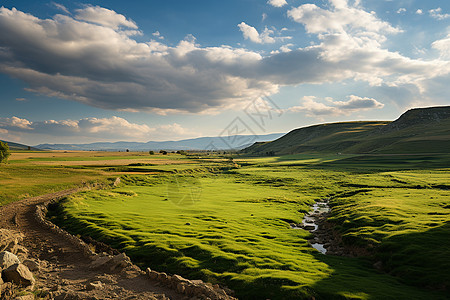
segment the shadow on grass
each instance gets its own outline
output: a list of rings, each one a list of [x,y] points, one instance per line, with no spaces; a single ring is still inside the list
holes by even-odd
[[[418,286],[447,291],[449,298],[450,296],[450,220],[443,225],[434,227],[426,231],[417,233],[395,235],[383,241],[378,250],[377,259],[383,262],[385,270],[391,274],[400,277],[406,282]]]
[[[359,171],[365,173],[388,171],[436,169],[442,168],[446,166],[450,166],[450,155],[360,155],[358,156],[346,157],[332,161],[319,162],[308,167],[313,168],[317,168],[334,169]]]
[[[330,266],[333,270],[332,275],[315,283],[312,288],[318,292],[318,299],[337,299],[341,298],[360,299],[450,299],[450,293],[450,240],[450,221],[444,224],[420,233],[400,234],[384,240],[374,256],[375,261],[380,260],[383,264],[383,272],[376,271],[372,266],[372,261],[363,259],[329,256],[317,254],[316,258]]]

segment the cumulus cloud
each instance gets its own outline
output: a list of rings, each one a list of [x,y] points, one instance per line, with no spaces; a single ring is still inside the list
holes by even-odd
[[[181,125],[176,123],[157,126],[158,127],[150,127],[145,124],[140,124],[132,123],[122,118],[115,116],[108,118],[87,118],[76,120],[53,120],[37,121],[33,122],[23,119],[14,116],[10,118],[0,118],[0,130],[5,133],[14,132],[19,134],[28,133],[35,135],[42,135],[61,136],[68,137],[72,136],[77,137],[91,137],[99,139],[123,139],[127,140],[131,139],[150,140],[167,139],[167,137],[176,138],[184,136],[187,132]]]
[[[159,39],[164,39],[164,36],[161,35],[159,31],[157,31],[151,34]]]
[[[256,28],[253,27],[249,25],[244,22],[241,22],[238,26],[240,30],[243,34],[244,38],[247,39],[251,40],[253,42],[261,44],[269,44],[274,43],[278,40],[282,40],[291,39],[291,37],[286,36],[282,37],[278,36],[274,38],[275,31],[266,27],[263,32],[259,33]]]
[[[277,7],[281,7],[285,5],[287,5],[287,4],[286,0],[269,0],[267,3],[272,6]]]
[[[402,14],[400,13],[406,12],[406,8],[400,8],[395,12],[398,14]]]
[[[416,14],[421,15],[423,14],[423,10],[421,9],[417,9],[416,12]]]
[[[139,42],[132,38],[132,32],[140,32],[137,24],[114,11],[94,6],[88,6],[76,11],[75,16],[57,15],[52,18],[42,19],[15,9],[0,7],[0,71],[28,83],[27,91],[54,97],[73,100],[92,106],[105,109],[135,111],[152,111],[160,114],[186,112],[195,113],[208,113],[245,105],[263,93],[269,95],[277,92],[281,86],[309,83],[319,84],[347,80],[364,81],[381,89],[393,88],[414,90],[412,101],[447,101],[446,98],[431,98],[429,89],[450,74],[450,62],[442,57],[434,60],[415,60],[384,48],[383,44],[389,36],[397,34],[402,30],[378,18],[375,13],[367,12],[354,0],[351,5],[345,0],[331,0],[329,9],[306,3],[288,10],[288,17],[305,27],[307,32],[317,37],[319,43],[307,47],[294,49],[288,44],[269,54],[229,46],[203,47],[197,43],[194,37],[189,36],[172,46],[158,40]],[[242,22],[239,27],[246,37],[253,41],[267,44],[289,38],[277,36],[280,32],[267,28],[261,34],[253,27]],[[433,46],[437,49],[445,49],[444,42],[436,42]]]
[[[449,33],[446,37],[440,40],[438,40],[432,43],[432,47],[440,52],[441,56],[442,57],[446,58],[450,58],[450,35]]]
[[[292,112],[306,112],[308,116],[316,117],[321,118],[325,116],[333,116],[348,115],[352,113],[366,110],[383,108],[385,105],[372,98],[355,96],[356,95],[349,95],[347,101],[335,101],[331,98],[326,98],[327,104],[318,101],[318,99],[314,96],[304,96],[302,99],[302,105],[289,108],[287,111]]]
[[[438,8],[429,10],[429,12],[430,16],[438,20],[443,20],[449,18],[450,18],[450,14],[444,13],[442,13],[442,10],[439,6]]]
[[[124,16],[115,12],[115,11],[104,8],[97,6],[92,6],[88,5],[82,9],[77,9],[76,12],[75,19],[101,25],[115,29],[117,29],[121,26],[128,28],[137,29],[138,27],[134,21],[128,19]]]

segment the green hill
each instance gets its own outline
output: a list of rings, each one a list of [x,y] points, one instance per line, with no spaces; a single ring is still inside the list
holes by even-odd
[[[1,141],[7,143],[10,149],[11,150],[15,151],[20,150],[25,150],[38,151],[42,151],[42,150],[37,148],[21,144],[12,142],[4,141],[5,140],[0,140]]]
[[[444,107],[418,108],[409,110],[394,121],[365,121],[322,124],[296,129],[274,141],[263,143],[256,143],[241,152],[258,155],[276,155],[315,152],[397,154],[438,153],[450,153],[450,106]]]

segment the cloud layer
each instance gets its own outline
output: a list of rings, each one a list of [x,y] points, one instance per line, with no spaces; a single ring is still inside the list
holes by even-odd
[[[26,134],[55,136],[66,137],[92,137],[98,140],[131,140],[139,140],[143,141],[154,140],[166,140],[168,136],[173,137],[182,137],[186,134],[186,130],[177,123],[162,125],[155,127],[150,127],[145,124],[141,124],[131,123],[122,118],[114,116],[109,118],[86,118],[78,120],[49,120],[34,122],[14,116],[10,118],[0,118],[0,133],[11,136],[14,135],[20,139],[20,136]]]
[[[373,109],[379,109],[384,107],[385,105],[372,98],[362,97],[350,95],[347,101],[336,101],[331,98],[327,98],[325,99],[327,103],[319,102],[316,96],[304,96],[302,99],[302,106],[295,106],[288,109],[288,112],[306,112],[308,116],[313,117],[317,117],[321,119],[325,116],[334,116],[349,115],[352,113]]]
[[[397,34],[401,34],[402,30],[380,19],[372,12],[367,12],[354,0],[351,5],[345,0],[330,0],[330,7],[323,8],[311,3],[288,9],[287,16],[298,26],[303,26],[308,33],[317,37],[318,44],[296,49],[293,43],[283,46],[276,42],[283,40],[271,29],[267,28],[261,33],[243,21],[238,25],[245,38],[260,44],[273,44],[277,47],[268,54],[229,46],[201,47],[191,35],[174,46],[167,45],[155,34],[158,41],[138,42],[133,37],[142,33],[135,22],[114,11],[96,6],[86,6],[69,15],[58,14],[49,19],[41,19],[15,9],[0,7],[0,71],[28,83],[28,91],[50,96],[73,100],[100,108],[116,110],[146,110],[161,113],[181,112],[206,113],[237,106],[253,100],[263,94],[268,95],[276,93],[282,86],[309,83],[319,84],[347,80],[366,82],[382,91],[392,89],[407,97],[390,100],[409,105],[421,103],[438,103],[446,100],[433,91],[440,88],[447,88],[445,82],[450,80],[450,63],[445,55],[448,51],[448,37],[435,42],[432,46],[441,52],[440,59],[426,60],[412,59],[383,47],[385,40]],[[269,1],[270,5],[282,7],[286,1]],[[441,10],[433,12],[437,15],[443,15]]]

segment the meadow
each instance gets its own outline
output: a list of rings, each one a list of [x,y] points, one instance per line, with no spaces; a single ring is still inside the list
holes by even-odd
[[[120,176],[121,184],[115,188],[105,188],[78,193],[52,206],[49,213],[49,218],[72,233],[90,236],[125,252],[140,266],[226,285],[235,290],[240,299],[294,299],[314,297],[318,299],[444,299],[449,296],[450,247],[449,243],[450,199],[448,180],[449,157],[445,155],[370,156],[305,154],[276,157],[238,157],[231,161],[229,157],[141,156],[133,154],[135,161],[117,164],[118,158],[99,159],[103,164],[80,163],[70,168],[70,159],[64,167],[74,172],[81,170],[100,174],[105,180]],[[308,241],[313,236],[307,231],[290,229],[289,222],[299,223],[315,201],[330,197],[331,212],[329,220],[345,246],[367,249],[362,257],[325,256],[309,246]],[[382,271],[373,268],[375,262],[382,263]],[[43,160],[34,160],[35,165]]]

